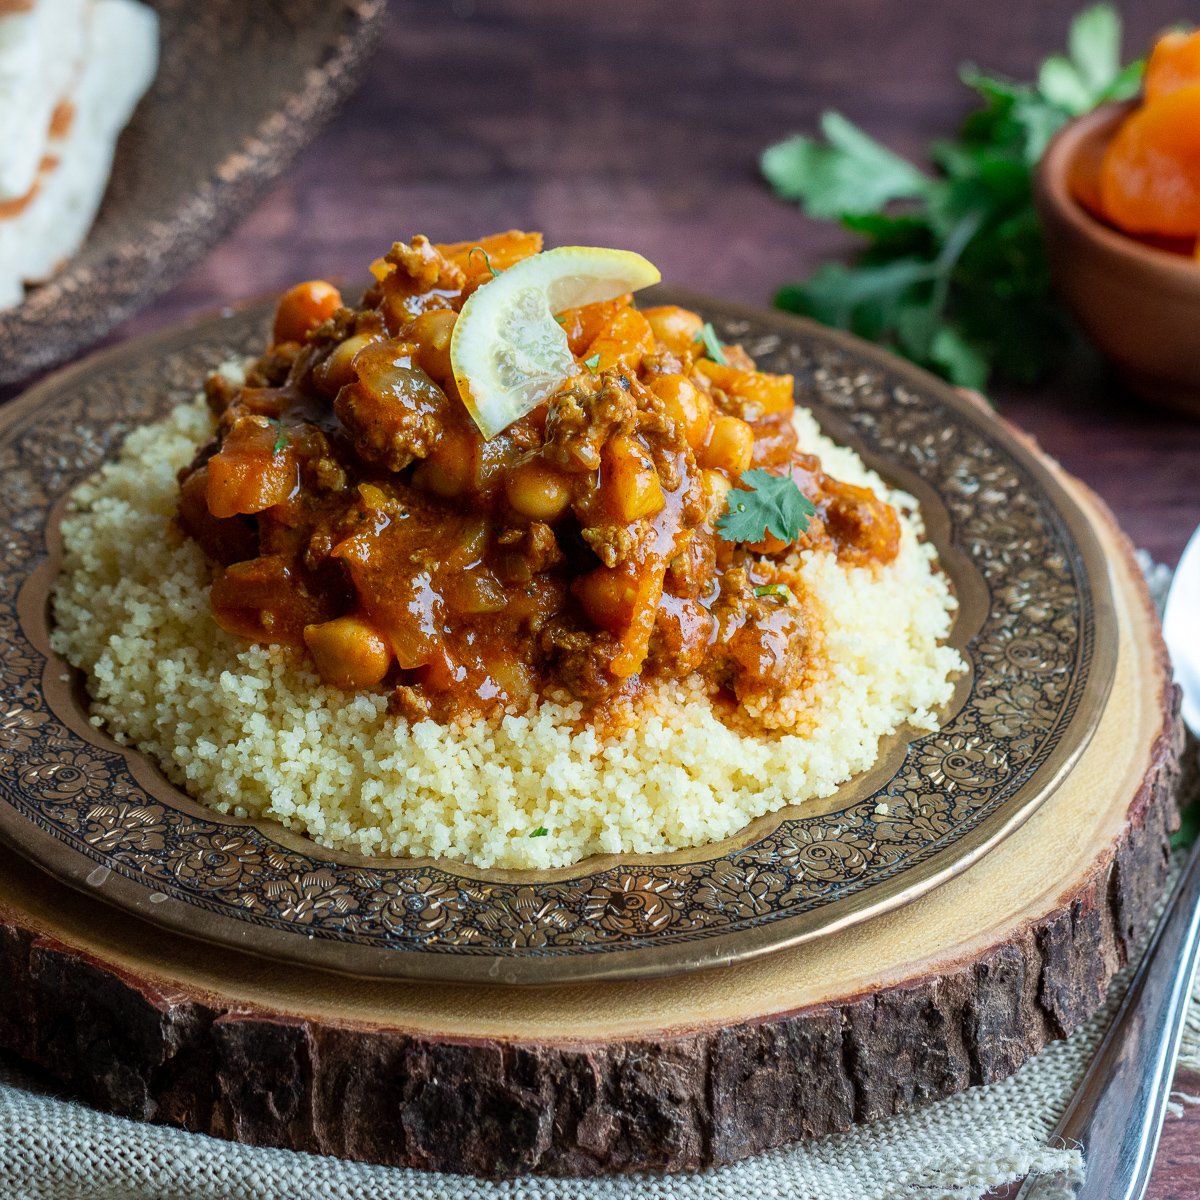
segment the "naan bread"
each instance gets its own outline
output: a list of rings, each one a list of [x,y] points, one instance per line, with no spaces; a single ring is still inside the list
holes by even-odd
[[[32,200],[9,219],[0,219],[0,307],[21,301],[24,283],[44,279],[78,249],[93,221],[107,183],[117,138],[157,70],[158,30],[156,14],[133,0],[95,0],[87,19],[83,70],[69,98],[75,112],[67,130],[50,136],[46,152],[53,166],[40,172]]]
[[[47,149],[52,116],[59,102],[72,91],[83,65],[86,19],[92,0],[38,0],[29,9],[5,13],[0,7],[0,203],[23,196],[32,188]]]

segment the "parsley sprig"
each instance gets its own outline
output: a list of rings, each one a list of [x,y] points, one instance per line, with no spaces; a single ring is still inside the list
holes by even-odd
[[[284,426],[282,418],[267,418],[277,431],[277,435],[273,445],[273,456],[280,454],[290,443],[290,437],[288,431]]]
[[[810,518],[817,510],[789,476],[779,476],[760,468],[754,468],[743,473],[740,478],[741,488],[732,489],[727,496],[725,512],[717,519],[716,528],[720,536],[727,541],[760,542],[767,533],[784,542],[794,542],[808,527]]]
[[[493,279],[498,277],[499,272],[493,267],[489,253],[481,246],[477,245],[472,247],[468,253],[468,263],[477,254],[481,255],[485,266]]]
[[[720,341],[711,322],[705,322],[701,331],[694,341],[701,343],[708,358],[721,365],[728,365],[723,345]]]
[[[982,100],[954,138],[935,142],[928,148],[933,171],[922,170],[889,150],[836,112],[825,113],[821,125],[824,141],[796,135],[765,150],[761,168],[779,196],[799,203],[810,217],[838,221],[867,240],[852,265],[828,264],[804,281],[781,288],[775,304],[882,343],[962,386],[983,387],[993,372],[1018,382],[1034,382],[1052,368],[1070,341],[1067,323],[1053,296],[1032,195],[1032,173],[1049,140],[1067,120],[1107,100],[1127,98],[1139,89],[1144,63],[1120,67],[1121,19],[1111,4],[1099,4],[1079,14],[1070,26],[1068,54],[1051,56],[1041,66],[1036,83],[1014,83],[964,65],[959,76]]]

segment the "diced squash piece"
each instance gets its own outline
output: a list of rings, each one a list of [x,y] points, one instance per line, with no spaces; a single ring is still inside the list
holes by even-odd
[[[1151,101],[1131,115],[1120,128],[1106,153],[1101,174],[1101,197],[1105,214],[1113,223],[1128,232],[1192,238],[1200,233],[1200,84],[1192,84]]]
[[[298,585],[291,568],[281,555],[269,555],[231,565],[215,574],[211,590],[212,610],[217,623],[228,632],[249,640],[299,647],[303,642],[303,630],[308,625],[322,621],[331,615],[322,600]]]
[[[441,623],[441,600],[432,586],[430,571],[415,564],[410,571],[396,571],[393,564],[413,559],[413,549],[404,525],[395,523],[378,532],[355,535],[338,544],[330,554],[346,563],[368,619],[388,642],[400,667],[408,671],[424,665],[442,650]]]
[[[655,561],[644,564],[625,564],[616,568],[601,567],[577,580],[572,587],[589,620],[598,628],[608,631],[620,639],[621,647],[608,666],[617,678],[628,678],[639,671],[646,658],[659,604],[662,598],[666,563]]]
[[[620,311],[632,306],[632,293],[627,293],[613,299],[569,309],[557,315],[556,319],[565,331],[572,354],[578,357],[584,356],[592,342],[608,329]]]
[[[697,363],[696,369],[725,392],[758,405],[762,415],[790,412],[794,406],[794,380],[792,375],[777,375],[742,369],[708,360],[703,360]]]
[[[514,229],[464,242],[434,245],[442,256],[462,269],[469,279],[479,276],[490,277],[492,271],[501,271],[528,257],[541,252],[543,245],[542,233],[526,232]]]
[[[258,513],[287,501],[299,486],[298,466],[288,444],[288,435],[275,424],[247,419],[238,422],[228,435],[221,450],[209,460],[206,481],[206,499],[212,516],[223,519],[242,514]]]
[[[666,348],[679,355],[696,351],[704,325],[702,318],[697,314],[678,306],[668,305],[644,309],[643,314],[649,322],[655,336]]]
[[[617,311],[595,339],[586,347],[585,361],[599,357],[592,370],[601,371],[620,365],[635,371],[639,368],[643,357],[654,352],[654,337],[648,321],[641,312],[629,306]]]
[[[656,559],[643,565],[637,577],[632,616],[627,629],[621,638],[623,650],[610,663],[610,669],[617,678],[627,678],[639,672],[648,654],[650,641],[655,625],[658,607],[663,595],[666,562]]]
[[[1179,90],[1184,87],[1200,82],[1200,30],[1189,32],[1174,29],[1164,34],[1157,40],[1147,63],[1144,80],[1144,94],[1147,101],[1151,101]]]
[[[694,451],[703,445],[708,433],[712,410],[711,398],[683,375],[664,375],[653,378],[648,386],[662,400],[669,415],[682,426],[685,438]]]
[[[602,453],[600,487],[604,505],[616,521],[625,524],[656,514],[664,507],[665,499],[660,481],[648,451],[632,436],[618,436],[606,444]]]

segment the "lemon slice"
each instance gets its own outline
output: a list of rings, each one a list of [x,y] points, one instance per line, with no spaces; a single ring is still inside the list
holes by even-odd
[[[478,288],[467,300],[454,327],[450,348],[452,372],[466,407],[485,438],[491,438],[556,392],[578,369],[565,333],[553,316],[568,309],[607,300],[658,282],[662,275],[647,259],[633,252],[602,248],[569,246],[549,250],[524,259]]]

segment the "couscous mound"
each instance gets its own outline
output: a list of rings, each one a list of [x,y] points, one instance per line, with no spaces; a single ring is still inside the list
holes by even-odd
[[[173,782],[215,810],[243,817],[271,818],[330,847],[373,855],[446,857],[483,867],[558,868],[598,853],[669,851],[720,840],[771,810],[825,796],[875,762],[881,739],[903,726],[932,729],[964,664],[945,643],[956,604],[910,497],[891,489],[852,452],[829,441],[804,409],[795,414],[800,444],[841,480],[868,488],[897,508],[901,529],[899,553],[887,564],[850,565],[828,550],[798,549],[777,560],[776,579],[807,603],[808,657],[802,684],[770,712],[731,713],[698,678],[651,683],[637,698],[634,719],[605,726],[587,722],[580,701],[542,698],[522,709],[451,721],[413,720],[390,711],[386,691],[345,691],[323,682],[308,660],[290,648],[248,643],[218,627],[210,605],[211,561],[177,526],[178,473],[213,434],[212,416],[201,399],[130,435],[119,458],[76,489],[63,528],[65,560],[54,598],[54,649],[86,674],[95,723],[158,761]]]

